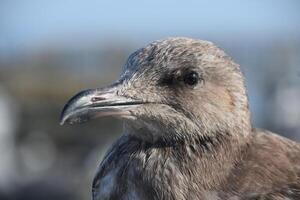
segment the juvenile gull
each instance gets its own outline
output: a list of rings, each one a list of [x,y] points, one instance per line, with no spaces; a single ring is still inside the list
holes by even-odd
[[[220,49],[210,42],[185,38],[171,38],[154,42],[132,54],[124,65],[122,74],[119,80],[110,86],[100,89],[92,89],[81,92],[72,98],[66,105],[62,112],[61,123],[78,123],[102,116],[113,116],[124,120],[124,134],[111,146],[99,167],[93,182],[92,193],[94,200],[131,199],[154,200],[235,199],[300,199],[300,144],[267,131],[253,128],[250,122],[250,115],[246,91],[242,74],[238,65]]]

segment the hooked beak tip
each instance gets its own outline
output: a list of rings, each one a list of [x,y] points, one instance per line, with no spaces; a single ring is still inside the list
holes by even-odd
[[[65,124],[66,118],[65,114],[66,108],[68,104],[66,104],[63,109],[61,113],[60,118],[59,124],[62,126]]]
[[[78,110],[84,105],[89,103],[89,95],[94,91],[90,89],[88,90],[87,90],[80,92],[71,98],[66,104],[62,110],[60,118],[60,125],[64,125],[67,121],[69,124],[73,124],[76,122],[80,122],[80,121],[77,115],[77,117],[75,117]]]

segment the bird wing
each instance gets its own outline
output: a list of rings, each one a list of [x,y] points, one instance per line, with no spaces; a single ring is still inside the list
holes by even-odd
[[[263,200],[299,200],[300,198],[300,184],[299,182],[297,183],[292,183],[284,187],[271,192],[263,194],[254,194],[245,199],[249,200],[258,200],[256,199]]]
[[[243,159],[237,166],[228,180],[232,193],[237,194],[245,199],[273,199],[277,200],[286,199],[300,199],[300,144],[266,130],[258,129],[254,129],[252,132],[251,139],[244,151]]]
[[[116,195],[120,194],[118,186],[122,185],[120,178],[120,173],[122,172],[121,168],[123,167],[119,162],[121,157],[124,156],[124,151],[125,149],[123,147],[126,142],[128,138],[125,136],[123,136],[117,140],[111,147],[107,152],[105,156],[99,166],[94,177],[92,185],[92,200],[117,199],[119,198]]]

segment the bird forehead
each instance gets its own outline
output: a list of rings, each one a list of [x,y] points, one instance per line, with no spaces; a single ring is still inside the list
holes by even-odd
[[[209,46],[213,47],[212,43],[204,41],[185,38],[171,38],[166,40],[156,41],[143,48],[139,49],[130,55],[127,61],[123,67],[123,74],[130,74],[138,70],[148,68],[159,68],[159,71],[163,70],[163,68],[176,68],[181,66],[192,65],[196,63],[199,58],[200,60],[202,55],[210,50]]]

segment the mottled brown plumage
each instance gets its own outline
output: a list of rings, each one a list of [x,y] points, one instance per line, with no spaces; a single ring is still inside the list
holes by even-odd
[[[154,42],[144,48],[138,50],[130,56],[124,66],[122,75],[119,81],[107,88],[84,91],[73,97],[65,107],[62,116],[62,122],[75,123],[101,116],[111,115],[124,119],[124,134],[112,146],[99,166],[93,185],[93,199],[163,199],[167,200],[200,199],[254,199],[300,199],[300,147],[298,143],[264,130],[255,129],[251,126],[247,95],[243,79],[239,66],[233,61],[221,50],[209,42],[185,38],[170,38],[165,40]]]

